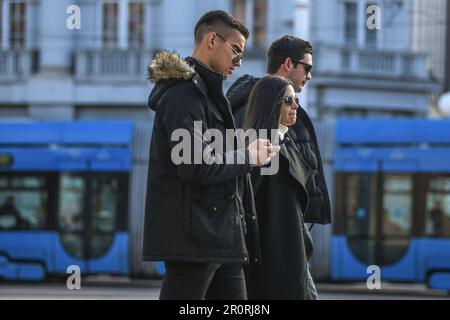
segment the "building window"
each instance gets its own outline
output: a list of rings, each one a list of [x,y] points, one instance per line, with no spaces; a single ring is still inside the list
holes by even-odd
[[[118,46],[118,37],[119,17],[118,10],[119,12],[119,7],[118,3],[103,3],[103,19],[102,32],[103,46],[109,48],[114,48]]]
[[[145,8],[144,3],[130,3],[129,6],[128,29],[128,36],[129,40],[128,45],[133,48],[139,48],[144,46],[144,41],[145,19]]]
[[[9,12],[9,25],[10,29],[9,36],[9,44],[11,48],[16,49],[23,48],[25,44],[25,14],[26,10],[25,3],[21,2],[14,2],[10,3]]]
[[[267,12],[267,0],[258,0],[254,2],[253,12],[254,14],[254,19],[253,32],[254,36],[253,45],[256,47],[261,47],[265,45],[266,39]]]
[[[264,47],[266,43],[267,27],[267,0],[232,0],[231,4],[232,6],[232,15],[237,18],[247,26],[250,32],[250,45],[254,47]],[[248,13],[252,13],[249,17]]]
[[[345,16],[345,29],[344,31],[345,43],[349,45],[355,45],[357,41],[357,4],[353,2],[347,2],[344,4]]]
[[[232,0],[232,15],[241,21],[241,22],[245,22],[246,20],[246,0]]]
[[[366,47],[371,48],[376,48],[377,44],[377,29],[369,30],[370,29],[366,30]]]
[[[119,48],[123,49],[130,48],[141,48],[145,46],[145,36],[146,16],[145,12],[146,8],[146,1],[131,1],[126,0],[122,1],[109,1],[102,4],[102,32],[103,48]]]

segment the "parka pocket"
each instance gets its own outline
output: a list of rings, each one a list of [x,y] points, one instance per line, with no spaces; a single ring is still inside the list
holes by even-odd
[[[234,195],[224,199],[192,199],[191,218],[192,231],[191,235],[193,239],[198,245],[200,247],[213,250],[218,249],[231,249],[233,245],[234,235],[236,209],[235,206]]]

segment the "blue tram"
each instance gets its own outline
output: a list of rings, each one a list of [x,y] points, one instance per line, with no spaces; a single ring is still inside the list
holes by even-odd
[[[0,280],[40,280],[52,274],[65,274],[68,266],[77,264],[83,273],[105,273],[128,275],[130,261],[128,224],[128,189],[131,164],[131,143],[133,123],[125,121],[77,121],[73,122],[0,122]]]
[[[371,265],[381,266],[381,281],[423,282],[432,288],[450,290],[450,120],[408,120],[404,119],[356,120],[340,120],[336,123],[334,162],[334,220],[331,253],[331,279],[340,281],[355,280],[364,280],[368,278],[367,267]]]
[[[137,125],[126,121],[18,122],[4,122],[0,123],[0,280],[40,280],[53,275],[65,275],[68,265],[78,265],[84,274],[100,273],[139,276],[151,269],[141,261],[143,213],[151,126],[145,126],[145,130],[140,130]],[[450,121],[382,119],[378,120],[359,120],[338,120],[333,134],[335,149],[332,160],[334,183],[334,215],[331,248],[317,246],[315,255],[320,256],[320,251],[331,252],[330,264],[325,267],[330,279],[337,281],[359,281],[368,279],[367,266],[380,265],[382,281],[426,282],[432,288],[450,290]],[[163,264],[152,265],[151,276],[164,274]]]

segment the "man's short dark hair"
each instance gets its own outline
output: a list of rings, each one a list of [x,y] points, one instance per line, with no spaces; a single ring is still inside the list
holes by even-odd
[[[217,32],[225,37],[228,37],[230,29],[234,29],[239,31],[247,40],[249,36],[249,32],[245,25],[237,19],[230,15],[226,12],[221,10],[214,10],[206,13],[199,19],[195,27],[194,31],[195,43],[199,43],[207,33],[212,31]]]
[[[269,49],[268,53],[267,74],[275,74],[278,70],[280,66],[284,63],[287,58],[291,58],[292,61],[296,66],[300,60],[302,60],[306,53],[313,54],[313,49],[309,42],[293,36],[286,35],[274,41]]]

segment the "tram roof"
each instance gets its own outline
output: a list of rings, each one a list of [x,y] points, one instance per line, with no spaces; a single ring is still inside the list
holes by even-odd
[[[414,119],[341,119],[337,121],[336,136],[336,141],[337,145],[406,145],[423,144],[450,145],[450,120]]]
[[[124,120],[106,121],[95,121],[0,121],[0,145],[48,145],[52,144],[63,145],[131,145],[133,122]]]

